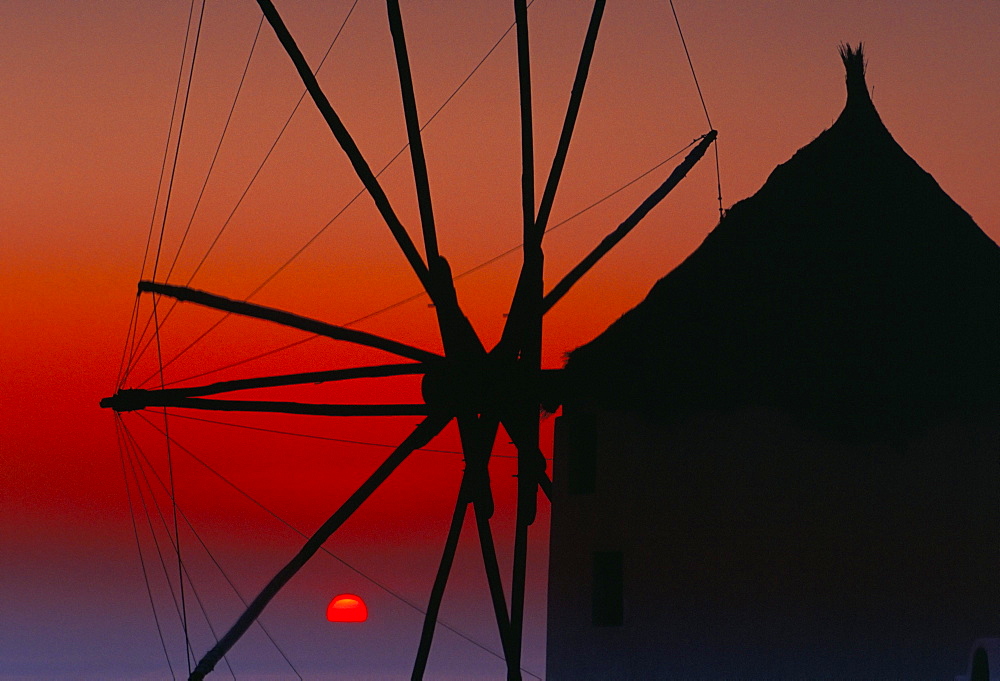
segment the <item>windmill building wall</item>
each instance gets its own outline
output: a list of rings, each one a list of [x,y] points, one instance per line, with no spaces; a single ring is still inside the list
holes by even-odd
[[[1000,564],[1000,421],[995,414],[937,424],[906,443],[848,443],[807,429],[782,412],[750,408],[692,414],[677,418],[567,406],[557,425],[554,459],[547,658],[547,679],[834,679],[857,678],[951,679],[965,669],[970,641],[1000,630],[1000,594],[996,566]],[[620,559],[620,620],[607,619],[615,593],[602,593],[600,562]],[[586,480],[593,465],[593,491],[578,483]]]

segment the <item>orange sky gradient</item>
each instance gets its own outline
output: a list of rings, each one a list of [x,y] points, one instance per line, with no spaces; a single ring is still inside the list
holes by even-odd
[[[0,681],[11,678],[135,678],[163,667],[135,555],[112,415],[96,406],[114,387],[156,192],[188,8],[181,2],[15,0],[2,4],[4,103],[0,160],[0,306],[0,463],[1,593],[14,594],[0,623]],[[999,243],[1000,3],[990,1],[865,3],[846,0],[703,3],[675,1],[718,140],[725,207],[757,191],[772,170],[834,122],[846,98],[836,44],[864,40],[874,103],[896,140]],[[636,0],[608,4],[574,141],[550,224],[557,224],[651,168],[709,129],[666,1]],[[458,274],[520,242],[517,70],[512,32],[424,133],[441,250]],[[190,286],[235,298],[246,297],[346,205],[362,187],[311,102],[306,100]],[[678,189],[546,316],[545,367],[560,367],[565,353],[590,340],[631,307],[702,241],[718,220],[714,160],[711,151]],[[315,528],[390,450],[173,420],[173,435],[306,532]],[[321,679],[342,668],[403,674],[416,648],[421,617],[329,559],[322,559],[275,606],[274,621],[286,624],[294,647]],[[343,325],[417,294],[420,287],[367,196],[363,196],[251,300]],[[460,454],[419,451],[328,545],[419,604],[426,602],[461,472]],[[303,91],[290,63],[265,22],[233,119],[170,283],[185,284]],[[260,18],[254,1],[208,3],[157,279],[169,269],[215,149]],[[406,136],[383,2],[360,0],[318,79],[376,172],[404,147]],[[514,20],[510,2],[402,2],[421,120],[438,108]],[[296,548],[300,540],[176,451],[181,501],[242,576],[248,594]],[[545,182],[590,10],[586,2],[535,0],[530,15],[538,193]],[[550,287],[667,176],[677,159],[546,237],[546,283]],[[164,371],[166,381],[183,379],[305,337],[264,322],[232,318]],[[395,444],[411,430],[416,418],[338,420],[304,417],[207,415],[213,419],[342,440]],[[488,345],[498,338],[521,259],[515,253],[458,281],[459,300]],[[321,339],[198,381],[401,361],[386,354]],[[443,618],[467,628],[497,649],[481,567],[464,539]],[[310,63],[317,64],[352,2],[276,2]],[[423,297],[362,321],[358,328],[439,352],[434,312]],[[547,503],[533,531],[525,666],[540,674],[544,667],[544,579],[548,511]],[[419,383],[410,378],[267,392],[329,401],[419,401]],[[163,356],[173,357],[221,315],[189,304],[180,306],[162,330]],[[417,242],[419,227],[408,154],[403,153],[380,179],[395,207]],[[323,613],[330,596],[356,592],[368,602],[370,621],[341,640],[332,635]],[[445,652],[432,654],[432,671],[458,673],[444,655],[466,659],[486,677],[503,666],[480,650],[440,633]],[[514,460],[493,462],[499,507],[512,510]],[[162,438],[136,414],[125,419],[152,458],[162,457]],[[495,522],[504,566],[509,559],[510,513],[501,509]],[[400,651],[381,668],[365,657],[387,640]],[[133,373],[133,386],[156,372],[153,345]],[[449,430],[430,447],[454,452],[458,438]],[[40,640],[52,641],[58,652],[41,656]],[[272,661],[247,663],[265,673]],[[512,453],[502,433],[498,453]]]

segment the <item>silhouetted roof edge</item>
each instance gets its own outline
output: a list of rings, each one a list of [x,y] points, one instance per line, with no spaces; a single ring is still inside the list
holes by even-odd
[[[840,46],[846,72],[847,102],[835,123],[773,171],[757,193],[735,204],[694,253],[654,286],[645,300],[592,341],[572,352],[567,365],[567,392],[576,403],[589,402],[611,408],[667,410],[747,404],[779,407],[789,396],[767,395],[766,376],[759,395],[750,394],[759,387],[742,375],[739,389],[728,391],[726,370],[714,371],[697,346],[699,342],[718,343],[718,339],[696,326],[716,326],[715,333],[727,332],[726,322],[710,318],[741,310],[687,310],[721,301],[718,292],[706,295],[695,286],[700,278],[724,291],[727,275],[740,282],[732,270],[747,269],[746,260],[759,256],[761,261],[803,267],[799,259],[830,270],[830,282],[842,274],[829,261],[843,260],[849,280],[857,268],[851,257],[866,265],[898,266],[900,281],[879,273],[862,282],[879,296],[885,288],[908,286],[930,301],[929,310],[942,308],[940,289],[954,288],[966,300],[972,293],[971,308],[1000,311],[1000,249],[973,220],[894,140],[873,106],[864,77],[864,50],[860,47]],[[943,382],[927,393],[966,410],[1000,405],[1000,390],[978,385],[963,397],[959,386]],[[1000,324],[987,321],[975,327],[976,343],[989,345],[975,348],[976,358],[990,357],[1000,367]],[[684,370],[683,360],[664,360],[648,348],[654,345],[660,353],[689,352],[700,365],[691,376],[681,376],[682,395],[671,385]],[[917,309],[900,318],[915,329],[923,322]],[[884,394],[905,397],[908,368],[902,367],[903,384]],[[744,361],[737,350],[726,346],[723,361]],[[793,276],[773,277],[777,284],[793,285],[800,280]],[[840,248],[843,252],[817,261],[825,248]],[[807,204],[814,213],[796,214],[795,203]],[[699,394],[699,369],[710,388]],[[1000,382],[1000,373],[986,365],[982,369]],[[962,366],[962,381],[978,372]],[[648,337],[658,331],[668,336],[651,342]],[[925,362],[932,350],[917,348]],[[753,374],[752,362],[746,362],[743,373]],[[917,308],[902,291],[905,306]],[[658,313],[679,319],[652,319]],[[830,409],[830,405],[815,404],[813,410]],[[800,197],[780,195],[795,189]],[[891,412],[907,405],[888,405]],[[755,320],[744,326],[754,332]],[[955,411],[943,402],[940,410]],[[956,241],[953,255],[945,252]],[[838,224],[840,216],[853,224]],[[697,338],[677,339],[681,333]],[[851,242],[846,249],[837,239]],[[803,268],[804,280],[813,275]],[[864,353],[864,346],[848,350]]]

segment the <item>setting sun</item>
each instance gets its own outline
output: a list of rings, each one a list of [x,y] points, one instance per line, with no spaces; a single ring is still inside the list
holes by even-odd
[[[367,608],[363,600],[358,596],[351,594],[342,594],[334,597],[330,602],[328,606],[326,615],[328,620],[332,622],[363,622],[367,620],[368,615]]]

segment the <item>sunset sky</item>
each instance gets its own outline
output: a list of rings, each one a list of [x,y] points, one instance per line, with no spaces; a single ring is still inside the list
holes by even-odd
[[[114,390],[156,197],[189,8],[188,2],[9,0],[0,6],[4,106],[0,121],[0,294],[4,323],[0,328],[0,679],[169,679],[137,556],[113,415],[97,404]],[[238,207],[237,203],[304,90],[266,22],[201,202],[194,210],[261,19],[253,0],[208,0],[156,278],[274,307],[366,330],[439,352],[433,313],[424,297],[387,309],[420,290],[367,195],[358,199],[276,277],[268,279],[350,202],[362,187],[310,101],[304,101]],[[1000,1],[864,3],[858,0],[674,1],[718,141],[724,206],[756,192],[772,170],[835,121],[845,97],[837,43],[865,41],[874,104],[898,142],[999,243]],[[665,160],[709,130],[667,1],[608,2],[583,107],[546,241],[546,281],[550,287],[669,174],[675,159],[586,213],[560,224]],[[417,420],[413,418],[355,419],[178,413],[168,426],[177,442],[292,524],[311,533],[381,461]],[[458,274],[518,245],[520,173],[515,45],[512,31],[423,133],[442,251]],[[306,679],[408,678],[422,619],[419,612],[328,555],[319,555],[264,614],[264,623]],[[417,452],[329,543],[330,551],[391,591],[423,608],[436,569],[462,469],[456,434],[449,429],[425,451]],[[667,200],[546,317],[544,365],[552,368],[642,299],[651,286],[695,249],[718,220],[714,157],[711,153]],[[384,2],[359,0],[318,76],[330,99],[376,172],[403,148],[406,138]],[[301,544],[297,535],[214,477],[177,445],[172,448],[179,505],[244,595],[250,597]],[[513,22],[512,2],[401,2],[422,122],[441,106]],[[547,175],[591,7],[584,1],[536,0],[529,9],[538,187]],[[180,381],[305,338],[305,334],[254,320],[230,318],[164,370],[165,381]],[[496,652],[499,648],[473,528],[467,526],[440,619]],[[312,341],[190,382],[400,361],[389,355],[327,340]],[[459,299],[487,344],[498,338],[521,259],[516,252],[457,281]],[[278,0],[277,6],[313,67],[320,61],[353,1]],[[532,528],[524,668],[543,677],[548,507]],[[448,630],[439,627],[427,678],[500,678],[503,662]],[[266,395],[338,402],[407,402],[419,400],[417,380],[380,379],[356,385],[273,390]],[[227,629],[240,605],[189,531],[180,538],[216,631]],[[289,678],[287,667],[258,631],[236,646],[231,662],[238,678]],[[180,353],[222,315],[187,304],[179,306],[160,334],[164,361]],[[499,506],[494,523],[504,573],[509,575],[515,461],[499,457],[491,467]],[[140,524],[151,581],[175,670],[185,668],[178,624],[147,529]],[[419,231],[408,153],[401,154],[380,179],[415,240]],[[124,414],[126,425],[162,476],[166,474],[161,413]],[[328,600],[339,593],[359,594],[369,605],[364,625],[326,622]],[[148,346],[127,385],[157,380],[155,344]],[[188,603],[197,655],[211,643],[197,604]],[[311,436],[292,436],[190,420],[189,416]],[[139,306],[142,323],[151,309],[147,295]],[[513,453],[501,434],[497,454]],[[157,207],[153,251],[163,215]],[[189,220],[190,233],[172,265]]]

